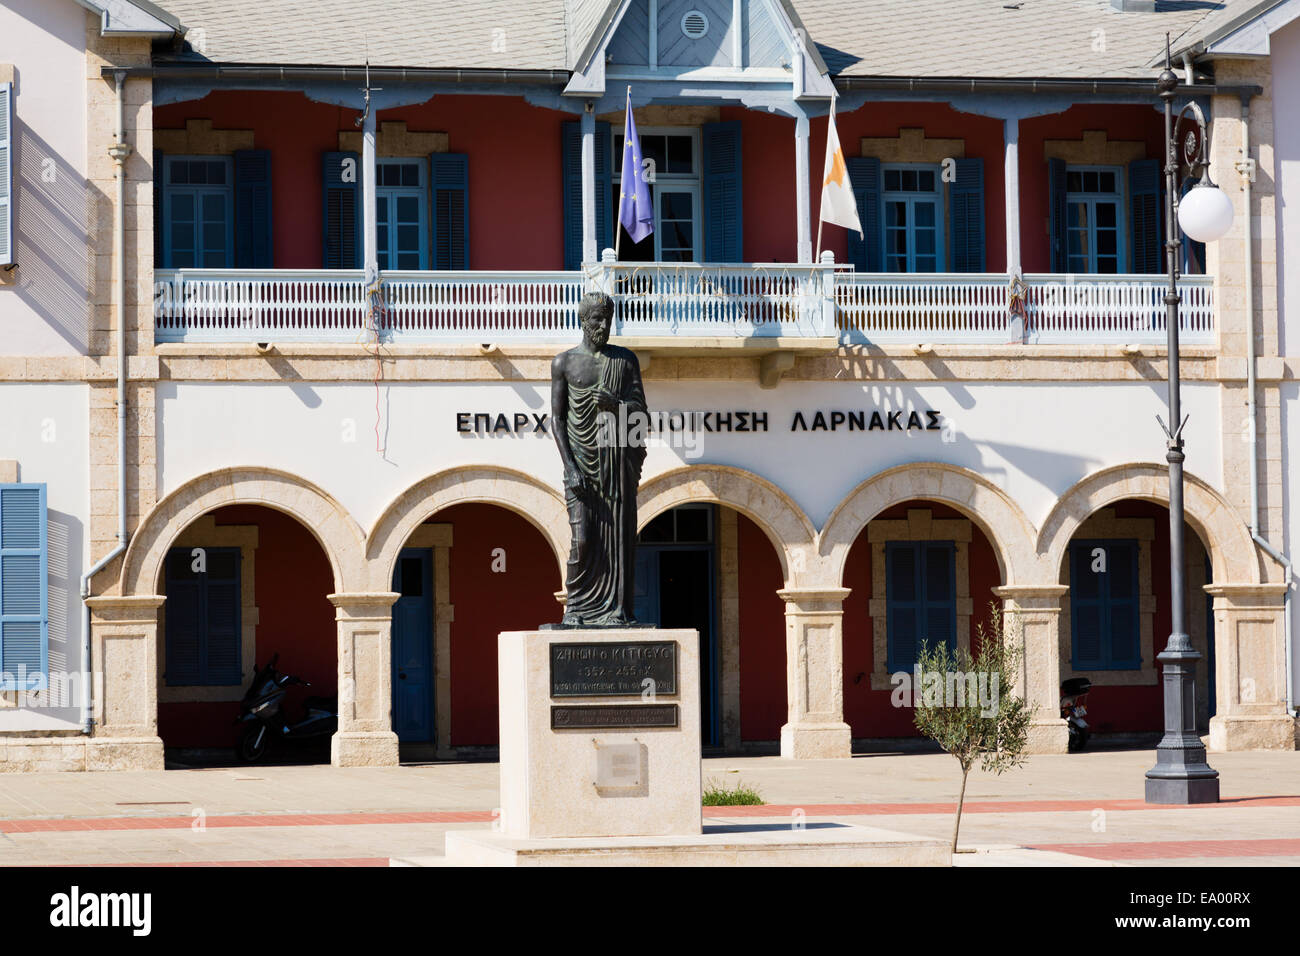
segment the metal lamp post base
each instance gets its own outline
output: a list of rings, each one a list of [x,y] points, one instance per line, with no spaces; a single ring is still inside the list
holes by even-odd
[[[1150,804],[1194,804],[1219,802],[1220,796],[1219,773],[1208,765],[1206,749],[1195,729],[1195,666],[1200,654],[1191,648],[1185,634],[1171,635],[1171,647],[1156,657],[1163,667],[1166,736],[1158,743],[1156,765],[1146,772],[1145,801]]]

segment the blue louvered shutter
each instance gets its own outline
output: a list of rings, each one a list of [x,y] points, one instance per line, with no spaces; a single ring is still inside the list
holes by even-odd
[[[0,83],[0,267],[13,264],[12,198],[13,190],[12,163],[12,112],[12,83]]]
[[[917,572],[917,548],[911,542],[887,542],[886,547],[887,665],[890,673],[911,670],[914,665],[920,639],[918,613],[921,602],[920,587]]]
[[[918,548],[918,558],[923,597],[920,641],[932,647],[945,643],[951,653],[956,647],[955,547],[952,542],[924,542]]]
[[[47,686],[48,660],[47,521],[45,484],[10,484],[0,486],[0,690],[42,689]]]
[[[986,240],[984,194],[984,166],[982,158],[965,158],[955,160],[955,179],[950,185],[952,232],[950,270],[954,272],[982,273],[985,269],[985,252]]]
[[[272,266],[271,156],[269,150],[244,150],[234,152],[235,200],[235,268],[268,269]]]
[[[1070,590],[1072,646],[1072,666],[1074,670],[1098,670],[1106,667],[1102,648],[1105,625],[1105,575],[1092,570],[1094,544],[1101,544],[1087,541],[1075,541],[1070,545]]]
[[[192,571],[193,548],[182,547],[169,550],[166,564],[165,649],[165,681],[170,686],[210,686],[239,684],[241,680],[241,602],[240,553],[238,548],[206,548],[206,572]]]
[[[361,269],[361,238],[360,181],[362,173],[359,156],[353,152],[325,152],[322,161],[323,185],[323,246],[322,267],[328,269]]]
[[[848,260],[860,272],[882,272],[881,205],[881,165],[879,159],[872,157],[850,157],[845,160],[855,199],[863,236],[851,230],[847,230],[848,240],[847,254]]]
[[[1137,669],[1140,665],[1140,613],[1138,583],[1138,555],[1136,542],[1109,542],[1107,579],[1108,591],[1107,612],[1108,634],[1108,664],[1111,669]]]
[[[1049,233],[1051,248],[1051,271],[1057,273],[1068,273],[1068,254],[1066,234],[1067,224],[1067,197],[1066,164],[1062,159],[1048,159],[1049,203]]]
[[[152,174],[153,198],[154,260],[156,268],[163,268],[165,260],[164,247],[163,200],[164,166],[164,152],[154,148]]]
[[[743,262],[743,188],[741,127],[739,122],[705,123],[702,129],[703,177],[702,203],[704,218],[704,260],[711,262]]]
[[[468,167],[467,156],[463,154],[435,153],[430,156],[432,207],[432,267],[438,270],[465,270],[469,268],[468,217]]]
[[[1130,236],[1133,253],[1133,273],[1159,273],[1164,271],[1162,252],[1163,224],[1159,160],[1143,159],[1129,163],[1130,221]]]
[[[583,226],[581,144],[580,123],[576,121],[562,122],[561,148],[564,269],[573,271],[582,267],[582,232]]]

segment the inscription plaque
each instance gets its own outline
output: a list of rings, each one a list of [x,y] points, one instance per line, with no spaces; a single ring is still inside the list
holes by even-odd
[[[555,643],[550,646],[551,697],[555,698],[601,696],[640,696],[648,690],[657,695],[675,695],[677,691],[677,646],[672,640],[646,642],[596,643]]]
[[[609,729],[679,727],[679,712],[677,704],[602,704],[598,705],[576,706],[551,706],[551,729]]]

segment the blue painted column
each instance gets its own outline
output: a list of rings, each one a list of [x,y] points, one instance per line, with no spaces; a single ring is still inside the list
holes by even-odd
[[[581,117],[582,213],[582,260],[584,264],[597,261],[598,257],[596,232],[595,181],[595,119],[594,112],[584,111]]]

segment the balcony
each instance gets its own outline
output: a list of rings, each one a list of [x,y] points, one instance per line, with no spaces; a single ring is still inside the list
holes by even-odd
[[[156,340],[161,343],[308,342],[362,342],[378,338],[396,343],[571,343],[578,334],[577,305],[585,291],[607,291],[616,301],[615,333],[626,337],[698,339],[702,337],[836,339],[845,344],[933,343],[1156,344],[1165,342],[1165,278],[1158,275],[1027,275],[1018,301],[1024,321],[1008,321],[1012,298],[1007,275],[990,274],[865,274],[837,265],[622,263],[603,262],[580,272],[382,272],[377,286],[368,289],[360,270],[157,270],[154,294]],[[1189,346],[1215,344],[1213,277],[1181,277],[1180,340]]]

